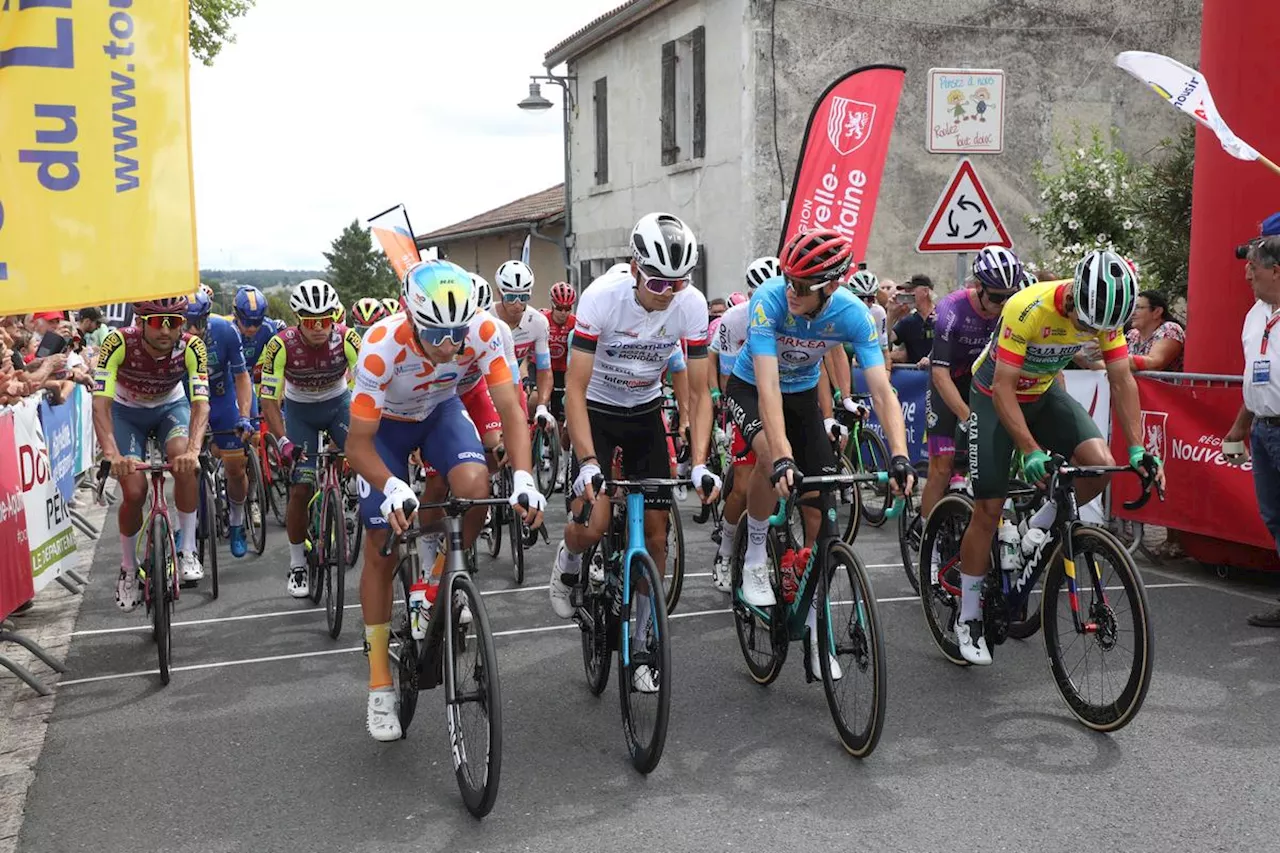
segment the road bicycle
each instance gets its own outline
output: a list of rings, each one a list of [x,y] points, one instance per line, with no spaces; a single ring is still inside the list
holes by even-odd
[[[481,535],[486,541],[487,551],[494,560],[501,554],[504,529],[510,544],[512,562],[513,580],[518,585],[522,585],[525,579],[525,547],[531,535],[527,527],[508,501],[514,487],[512,469],[507,465],[502,465],[497,472],[491,475],[491,491],[496,499],[502,499],[501,503],[491,504]],[[470,560],[474,572],[475,561],[474,554]]]
[[[888,471],[891,457],[883,437],[867,423],[867,416],[861,417],[838,406],[835,410],[835,417],[850,433],[843,453],[855,474],[871,474]],[[883,525],[887,518],[886,511],[891,503],[891,495],[886,481],[882,482],[877,478],[870,478],[863,481],[858,487],[860,494],[860,519],[877,528]],[[853,398],[869,410],[871,399],[870,394],[854,394]]]
[[[304,544],[306,550],[309,592],[312,601],[317,604],[324,599],[329,636],[336,640],[342,631],[344,610],[346,557],[346,529],[343,512],[344,502],[341,473],[344,462],[344,456],[332,446],[326,433],[321,430],[317,446],[323,449],[316,454],[317,484],[308,503],[308,518],[307,537]]]

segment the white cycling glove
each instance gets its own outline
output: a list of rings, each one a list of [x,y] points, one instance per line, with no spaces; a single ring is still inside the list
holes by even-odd
[[[860,418],[865,417],[868,409],[851,396],[844,396],[841,402],[843,409],[848,412],[856,415]]]
[[[389,519],[396,509],[401,509],[408,515],[418,508],[417,497],[410,486],[398,478],[389,477],[383,488],[384,499],[379,507],[383,519]]]
[[[707,468],[705,464],[700,464],[693,467],[691,477],[695,487],[703,496],[708,496],[713,493],[722,486],[721,479]],[[706,492],[702,492],[703,477],[710,477],[713,482],[713,487]]]
[[[550,423],[552,422],[552,417],[545,405],[540,404],[536,407],[535,414],[535,421]]]
[[[513,485],[512,494],[509,501],[512,506],[518,505],[520,496],[526,497],[529,509],[541,511],[545,509],[546,503],[545,497],[538,491],[533,475],[526,471],[516,470],[513,474]]]
[[[825,418],[823,423],[825,431],[833,441],[837,441],[844,437],[847,431],[843,425],[838,422],[835,418]]]
[[[599,466],[594,462],[588,462],[582,465],[573,484],[573,492],[575,496],[581,496],[585,490],[586,486],[590,484],[593,478],[601,473]]]

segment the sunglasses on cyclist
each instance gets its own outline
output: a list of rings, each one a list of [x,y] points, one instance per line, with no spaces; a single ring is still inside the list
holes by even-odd
[[[531,294],[527,293],[504,293],[502,296],[502,302],[509,304],[513,304],[517,302],[526,303],[531,300]]]
[[[154,330],[181,328],[185,326],[187,322],[185,315],[177,314],[154,314],[150,315],[144,315],[139,318],[145,325]]]
[[[656,294],[662,294],[669,291],[680,292],[691,282],[689,276],[675,279],[658,277],[649,275],[644,269],[638,267],[637,269],[642,282],[647,290]]]
[[[208,317],[198,317],[196,318],[188,318],[187,325],[193,329],[202,330],[208,325]]]
[[[788,275],[784,275],[787,287],[790,291],[798,296],[805,296],[826,286],[829,282],[820,280],[796,278]]]
[[[422,330],[418,330],[418,336],[420,341],[425,344],[438,347],[443,345],[447,341],[461,347],[465,342],[469,327],[464,325],[456,327],[435,327]]]
[[[327,315],[316,317],[299,317],[299,327],[306,329],[330,329],[335,323],[337,318],[333,315]]]
[[[988,288],[983,288],[982,291],[986,299],[993,304],[1001,304],[1008,300],[1017,291],[995,291]]]

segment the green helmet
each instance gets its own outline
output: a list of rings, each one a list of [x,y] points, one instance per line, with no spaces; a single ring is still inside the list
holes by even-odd
[[[871,297],[877,294],[879,287],[878,277],[873,273],[867,270],[858,270],[849,280],[848,284],[855,295],[862,297]]]
[[[1095,250],[1086,255],[1076,266],[1072,291],[1076,310],[1082,323],[1097,330],[1121,329],[1130,318],[1134,310],[1138,293],[1137,277],[1129,263],[1123,257],[1109,250]]]

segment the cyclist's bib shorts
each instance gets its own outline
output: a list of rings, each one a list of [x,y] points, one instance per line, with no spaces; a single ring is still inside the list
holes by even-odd
[[[956,442],[958,422],[956,415],[936,391],[931,376],[926,393],[927,448],[929,456],[955,456],[957,447]],[[953,381],[962,399],[968,404],[971,396],[971,377],[967,375]]]
[[[803,475],[828,475],[837,473],[835,454],[824,425],[816,388],[794,393],[782,393],[781,397],[787,440],[791,444],[795,462]],[[751,446],[757,436],[763,433],[763,424],[759,414],[757,387],[736,376],[731,377],[726,386],[724,399],[733,422],[747,446]]]
[[[460,399],[456,396],[445,399],[421,421],[402,421],[383,418],[375,435],[374,444],[378,454],[393,476],[407,482],[410,455],[417,450],[423,461],[446,476],[457,465],[467,463],[486,465],[485,453],[479,436]],[[385,495],[360,476],[358,483],[361,522],[369,529],[381,529],[389,526],[380,511]]]
[[[612,461],[616,450],[622,450],[622,478],[628,479],[669,478],[673,477],[659,399],[634,408],[615,407],[587,400],[587,410],[592,440],[599,467],[607,478],[611,477]],[[658,487],[645,493],[645,509],[666,510],[671,504],[672,491],[670,487]]]
[[[239,416],[238,402],[234,393],[230,393],[220,396],[210,395],[209,431],[215,434],[210,437],[214,445],[224,451],[237,451],[243,449],[243,442],[234,432]],[[215,433],[227,433],[220,435]]]
[[[970,399],[971,412],[969,424],[969,470],[975,498],[980,499],[1002,498],[1007,494],[1014,447],[1012,439],[999,419],[992,397],[979,390]],[[1048,451],[1070,459],[1082,442],[1101,437],[1099,429],[1087,411],[1056,381],[1035,400],[1018,404],[1030,431],[1038,443]]]
[[[344,448],[348,432],[351,396],[348,390],[338,397],[318,402],[302,402],[285,398],[283,409],[287,438],[306,452],[307,458],[294,467],[294,482],[315,485],[315,456],[318,451],[319,433],[324,430],[340,449]]]
[[[127,406],[115,401],[111,404],[113,435],[120,454],[144,462],[147,436],[154,434],[160,442],[162,451],[168,441],[189,436],[190,402],[184,397],[178,400],[153,407],[139,407]]]

